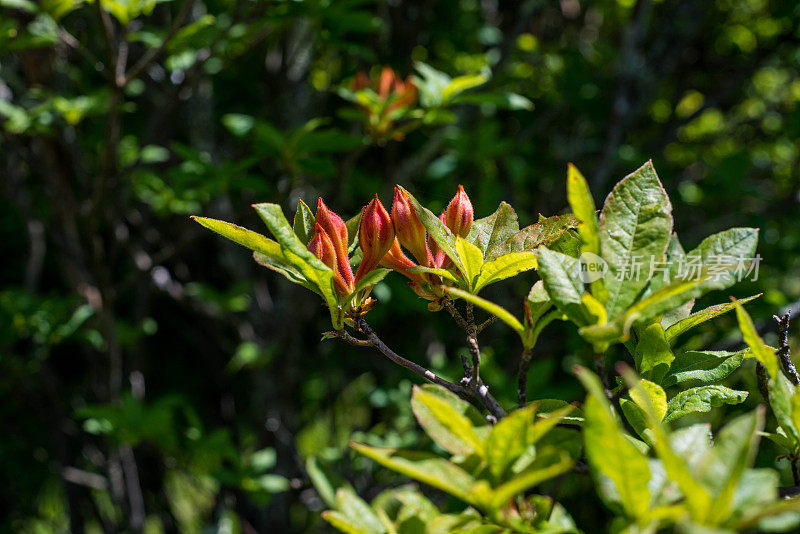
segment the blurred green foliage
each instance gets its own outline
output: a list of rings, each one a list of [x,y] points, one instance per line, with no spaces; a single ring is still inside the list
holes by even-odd
[[[761,227],[759,280],[734,287],[737,297],[765,293],[747,306],[768,343],[776,344],[768,316],[800,300],[800,229],[797,220],[800,185],[800,10],[793,0],[455,1],[432,2],[205,0],[144,1],[0,0],[0,243],[4,244],[0,272],[0,530],[42,532],[320,531],[326,528],[319,513],[329,506],[311,485],[310,458],[348,480],[360,496],[371,500],[384,485],[399,482],[345,448],[348,437],[375,446],[434,448],[417,427],[410,409],[411,376],[389,364],[331,340],[319,341],[330,320],[316,297],[257,266],[248,253],[209,234],[188,219],[188,213],[201,213],[253,228],[260,225],[248,204],[271,201],[293,211],[300,196],[310,203],[320,195],[342,216],[354,216],[375,191],[386,201],[395,182],[415,192],[437,213],[460,182],[471,195],[478,218],[489,214],[503,200],[512,200],[523,221],[561,213],[567,205],[563,184],[568,160],[583,169],[595,197],[650,157],[673,201],[676,229],[688,250],[703,237],[732,226]],[[372,325],[396,351],[446,376],[459,376],[463,341],[447,315],[431,314],[398,276],[390,276],[373,291],[380,303],[370,314]],[[360,70],[376,78],[384,65],[440,87],[461,79],[465,90],[444,104],[426,92],[398,122],[403,138],[372,135],[362,109],[343,96]],[[568,373],[573,364],[591,361],[591,353],[570,325],[558,322],[540,339],[530,373],[530,397],[582,400],[582,388]],[[512,405],[519,340],[499,323],[487,330],[482,375],[501,402]],[[550,489],[583,530],[610,520],[588,481]],[[684,337],[680,350],[734,346],[735,318],[724,316]],[[530,273],[486,289],[486,298],[515,310],[537,276]],[[774,460],[780,449],[762,445],[756,465],[780,468],[784,486],[791,483],[787,462]],[[725,384],[756,392],[751,363],[727,378]],[[746,404],[712,411],[711,420],[752,409],[759,396],[751,394]],[[440,509],[447,509],[447,498],[430,492]]]

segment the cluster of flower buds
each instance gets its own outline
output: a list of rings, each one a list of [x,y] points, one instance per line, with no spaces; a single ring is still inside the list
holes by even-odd
[[[364,276],[376,267],[392,245],[395,233],[389,214],[376,196],[363,211],[359,229],[359,245],[362,251],[362,260],[354,277],[350,264],[348,254],[349,235],[346,225],[342,218],[328,208],[320,197],[318,201],[315,217],[315,229],[308,246],[309,250],[334,272],[334,285],[336,293],[341,297],[349,296]]]
[[[376,196],[363,210],[359,228],[358,240],[362,255],[361,262],[354,276],[348,258],[348,230],[343,219],[327,208],[322,199],[318,201],[315,217],[315,229],[307,248],[334,272],[334,287],[340,298],[350,295],[365,276],[379,265],[395,270],[408,277],[412,288],[422,297],[433,300],[443,296],[435,289],[442,283],[436,275],[408,272],[411,267],[447,268],[449,260],[428,234],[417,213],[405,193],[396,187],[390,215]],[[456,235],[466,237],[472,225],[474,216],[472,203],[460,185],[458,191],[440,216],[441,222]],[[416,262],[411,259],[403,252],[401,245],[412,255]]]
[[[439,282],[435,276],[408,272],[409,267],[422,266],[432,268],[447,268],[450,261],[427,232],[405,193],[396,187],[392,207],[392,221],[394,225],[397,241],[384,258],[383,265],[402,273],[412,280],[411,286],[421,297],[434,299],[441,296],[433,289]],[[441,212],[440,221],[456,235],[466,237],[473,223],[474,213],[472,203],[460,184],[458,191],[446,208]],[[416,260],[416,264],[403,253],[400,245],[406,248]]]
[[[402,80],[390,67],[386,66],[381,71],[377,79],[373,80],[361,70],[354,78],[350,88],[356,92],[370,88],[373,99],[359,100],[359,106],[365,115],[365,121],[368,133],[380,141],[384,141],[390,139],[401,140],[405,133],[402,128],[395,128],[395,122],[414,106],[418,97],[418,90],[410,75]]]

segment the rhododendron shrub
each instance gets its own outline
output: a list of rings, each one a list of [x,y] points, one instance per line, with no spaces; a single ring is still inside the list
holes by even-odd
[[[387,488],[368,504],[346,484],[334,491],[323,474],[311,464],[308,471],[329,508],[322,516],[342,532],[408,533],[417,532],[577,532],[568,510],[540,491],[557,478],[563,483],[590,473],[600,497],[614,514],[613,531],[652,532],[673,527],[685,532],[759,530],[785,531],[800,528],[800,500],[780,498],[797,488],[780,488],[775,470],[752,468],[760,438],[765,436],[784,447],[797,477],[800,454],[800,380],[791,362],[787,335],[789,315],[779,318],[780,348],[765,346],[742,305],[758,295],[693,311],[696,298],[727,289],[745,276],[757,276],[757,229],[734,228],[709,236],[688,252],[673,231],[672,205],[650,161],[618,182],[598,211],[587,183],[576,167],[569,165],[566,183],[570,213],[542,217],[522,227],[513,206],[503,201],[492,215],[478,216],[466,190],[461,185],[438,216],[398,184],[388,211],[377,196],[348,222],[319,199],[315,213],[301,200],[291,224],[276,204],[254,204],[273,238],[221,221],[196,216],[198,223],[252,250],[257,262],[320,295],[330,312],[332,329],[323,336],[374,350],[418,375],[421,385],[414,388],[411,403],[416,420],[438,447],[439,453],[403,450],[352,442],[352,448],[378,464],[458,499],[460,508],[440,507],[416,486]],[[431,313],[447,312],[464,332],[469,356],[462,357],[463,376],[443,378],[423,366],[419,357],[398,355],[367,323],[369,311],[382,304],[371,295],[375,284],[394,273],[403,276]],[[537,341],[553,320],[572,323],[595,357],[572,371],[588,393],[580,406],[560,399],[529,398],[528,374]],[[481,375],[482,353],[478,338],[485,327],[499,319],[519,338],[518,393],[515,407],[499,402]],[[723,405],[741,404],[751,393],[719,384],[749,359],[755,359],[759,391],[778,423],[776,430],[765,429],[765,406],[738,416],[713,433],[701,415]],[[736,351],[677,350],[676,338],[704,322],[735,309],[747,347]],[[480,295],[485,286],[534,270],[539,277],[514,311],[506,309]],[[377,83],[375,93],[386,102],[403,103],[410,86],[385,70],[376,83],[360,75],[353,86],[365,90]]]

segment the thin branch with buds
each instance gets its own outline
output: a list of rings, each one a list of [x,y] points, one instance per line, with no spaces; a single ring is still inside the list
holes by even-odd
[[[791,360],[791,355],[788,337],[789,324],[791,312],[788,311],[781,317],[774,315],[773,318],[778,324],[779,342],[779,349],[775,352],[787,377],[795,386],[800,385],[800,377],[794,365]]]

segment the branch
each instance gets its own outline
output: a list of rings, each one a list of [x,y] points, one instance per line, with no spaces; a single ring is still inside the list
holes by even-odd
[[[453,393],[467,400],[474,400],[484,407],[495,421],[500,419],[506,415],[505,411],[495,398],[490,394],[487,386],[471,381],[469,387],[453,383],[439,376],[422,366],[400,356],[388,347],[377,335],[361,316],[354,320],[355,327],[368,337],[364,340],[356,338],[343,330],[335,332],[336,336],[355,346],[374,347],[392,361],[413,372],[433,383],[444,387]]]
[[[139,60],[119,82],[123,86],[127,85],[130,81],[138,77],[165,49],[177,33],[186,18],[189,14],[194,3],[194,0],[186,0],[173,21],[164,38],[160,45],[156,48],[151,49],[142,56]]]
[[[773,319],[779,324],[779,348],[775,353],[778,357],[785,373],[789,379],[795,386],[800,385],[800,378],[794,365],[791,360],[791,355],[788,337],[789,324],[791,313],[789,309],[781,318],[774,314]]]

